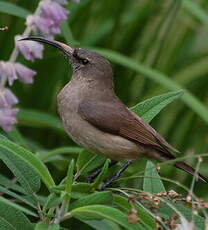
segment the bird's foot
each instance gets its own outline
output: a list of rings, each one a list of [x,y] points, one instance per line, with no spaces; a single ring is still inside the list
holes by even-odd
[[[118,171],[118,172],[104,182],[101,188],[101,191],[106,190],[109,185],[110,185],[121,176],[121,175],[128,167],[133,161],[131,160],[127,161]]]
[[[102,184],[101,188],[99,189],[102,191],[106,190],[114,181],[115,179],[112,177],[110,178]]]
[[[100,168],[98,169],[91,174],[91,175],[87,177],[86,182],[87,183],[92,183],[97,176],[99,175],[102,170],[102,168]],[[109,167],[111,167],[117,163],[117,161],[113,161],[113,159],[109,165]]]
[[[102,168],[97,169],[99,170],[94,171],[91,175],[86,178],[86,183],[92,183],[97,176],[98,176],[102,169]]]

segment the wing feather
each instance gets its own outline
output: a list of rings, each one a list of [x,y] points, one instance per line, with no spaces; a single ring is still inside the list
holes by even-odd
[[[115,101],[105,102],[98,102],[91,100],[84,99],[80,105],[78,111],[80,115],[90,123],[95,126],[102,131],[121,136],[144,145],[152,147],[165,154],[169,158],[173,159],[173,155],[169,151],[170,148],[172,150],[176,152],[179,151],[173,147],[148,124],[144,122],[141,118],[126,108],[119,100]]]

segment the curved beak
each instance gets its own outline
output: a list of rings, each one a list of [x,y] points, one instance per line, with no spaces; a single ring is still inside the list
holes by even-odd
[[[26,38],[20,39],[19,41],[29,40],[31,41],[35,41],[51,45],[57,48],[66,54],[67,56],[72,57],[74,50],[75,49],[63,43],[53,40],[46,39],[41,37],[28,37]]]

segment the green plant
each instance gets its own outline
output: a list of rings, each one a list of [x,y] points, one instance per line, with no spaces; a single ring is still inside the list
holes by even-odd
[[[100,185],[109,173],[108,167],[110,162],[101,157],[73,147],[68,147],[61,152],[62,149],[53,150],[52,153],[47,153],[35,155],[32,152],[9,140],[5,137],[1,135],[0,142],[0,158],[10,170],[15,177],[16,183],[10,181],[9,179],[2,175],[0,179],[0,190],[3,196],[0,200],[0,227],[7,229],[61,229],[61,225],[71,228],[70,221],[74,219],[79,221],[96,229],[102,228],[117,229],[121,226],[126,229],[156,229],[156,219],[165,229],[169,229],[166,223],[175,212],[181,218],[191,218],[191,210],[184,207],[182,200],[179,198],[177,204],[171,196],[178,198],[176,193],[172,194],[167,192],[155,168],[154,164],[148,161],[145,171],[143,183],[143,190],[135,188],[121,187],[110,188],[106,191],[99,191]],[[133,107],[132,110],[142,117],[145,121],[150,122],[164,107],[175,99],[182,95],[183,91],[176,91],[151,98]],[[59,184],[56,184],[51,174],[42,160],[47,162],[47,158],[53,157],[57,154],[66,153],[80,153],[75,163],[73,158],[68,167],[67,175],[63,178]],[[92,184],[88,184],[84,182],[84,178],[96,168],[102,165],[104,161],[103,169]],[[200,230],[205,220],[200,216],[195,216],[196,225]],[[41,196],[40,187],[41,181],[47,191]],[[156,205],[156,211],[152,212],[151,209]],[[144,200],[150,202],[145,205]],[[159,215],[164,219],[159,219]],[[33,222],[37,222],[34,226]]]
[[[26,86],[16,82],[12,87],[20,102],[17,125],[8,133],[1,131],[0,146],[1,169],[0,174],[0,229],[52,229],[108,229],[112,230],[127,229],[155,229],[160,225],[164,229],[174,228],[173,224],[182,223],[190,228],[193,223],[197,229],[205,229],[207,204],[197,197],[207,199],[206,186],[199,182],[194,192],[195,180],[183,173],[179,174],[165,163],[160,164],[161,172],[159,177],[155,164],[144,159],[134,163],[111,188],[106,191],[99,190],[102,183],[117,170],[120,164],[109,169],[109,160],[87,152],[72,142],[64,131],[56,112],[56,96],[58,92],[68,80],[69,65],[63,63],[63,57],[56,51],[46,47],[44,58],[33,63],[26,62],[21,56],[17,60],[38,72],[33,85]],[[100,53],[112,62],[114,72],[116,93],[129,107],[138,104],[131,109],[152,125],[174,145],[181,151],[181,157],[194,164],[194,159],[199,159],[195,167],[206,174],[206,155],[207,149],[207,124],[208,118],[207,101],[207,53],[206,36],[208,19],[207,12],[208,5],[206,1],[181,0],[137,1],[107,0],[103,1],[89,0],[81,0],[79,4],[69,1],[66,7],[70,12],[68,19],[61,25],[61,34],[55,38],[76,47],[88,47]],[[1,59],[6,60],[12,51],[14,35],[23,33],[25,17],[37,8],[39,1],[17,0],[6,1],[0,0],[0,27],[8,26],[8,31],[0,31]],[[92,184],[85,183],[85,179],[98,167],[103,167],[101,173]],[[199,156],[205,157],[202,165]],[[172,102],[180,96],[181,100]],[[168,90],[174,92],[164,93]]]

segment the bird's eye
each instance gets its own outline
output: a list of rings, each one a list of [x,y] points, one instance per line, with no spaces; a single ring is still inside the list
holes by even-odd
[[[85,59],[81,59],[82,64],[85,65],[89,63],[89,60]]]

